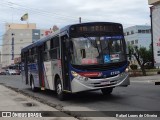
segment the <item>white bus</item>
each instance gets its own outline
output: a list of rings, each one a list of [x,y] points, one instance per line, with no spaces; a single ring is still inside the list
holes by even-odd
[[[75,93],[83,91],[97,90],[101,89],[102,93],[105,95],[111,93],[114,87],[119,86],[127,86],[130,84],[128,72],[128,63],[126,53],[126,46],[123,33],[123,29],[122,25],[118,23],[102,22],[93,22],[89,23],[83,23],[79,24],[69,25],[61,29],[57,32],[42,39],[22,49],[21,53],[22,63],[22,74],[26,84],[30,85],[33,91],[37,90],[37,88],[41,88],[41,90],[49,89],[52,90],[56,90],[57,95],[60,100],[62,100],[66,97],[66,93]]]

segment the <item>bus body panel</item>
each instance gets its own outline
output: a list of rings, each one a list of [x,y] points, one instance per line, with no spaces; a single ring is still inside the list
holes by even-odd
[[[45,87],[43,88],[51,90],[55,90],[55,83],[54,85],[55,81],[54,82],[55,78],[55,75],[61,76],[59,61],[57,60],[53,61],[55,60],[51,61],[43,62],[42,67],[43,65],[43,68],[41,72],[42,73],[44,74],[44,77]],[[28,78],[30,81],[30,77],[33,76],[33,80],[34,80],[35,87],[43,87],[39,84],[40,82],[40,80],[38,70],[38,66],[37,64],[33,64],[37,66],[37,70],[35,70],[34,71],[33,66],[32,64],[32,68],[30,64],[29,69],[28,75],[29,74],[28,76],[31,76]]]
[[[87,78],[87,79],[86,81],[84,77],[82,77],[74,78],[71,83],[72,89],[72,91],[73,93],[85,91],[96,90],[109,87],[125,86],[131,85],[130,84],[129,78],[129,74],[125,72],[122,73],[114,77],[107,78],[101,79],[93,79]]]
[[[29,71],[28,72],[29,86],[31,84],[31,80],[32,78],[30,77],[33,77],[34,86],[40,88],[38,87],[42,87],[40,84],[41,81],[39,77],[40,76],[39,73],[43,73],[44,75],[44,81],[45,85],[44,88],[46,89],[50,89],[50,86],[48,85],[53,85],[48,83],[51,79],[52,82],[52,78],[50,78],[49,74],[47,69],[49,69],[47,65],[50,63],[45,62],[41,64],[43,65],[41,66],[43,66],[41,70],[41,72],[38,68],[38,64],[37,63],[29,64],[28,67]],[[46,65],[47,67],[48,68],[45,67]]]
[[[60,60],[52,60],[51,63],[52,77],[52,82],[49,83],[53,85],[52,86],[53,88],[51,89],[55,90],[55,84],[56,76],[58,76],[62,81],[62,76],[61,78],[62,75],[61,70],[62,72],[61,68],[61,64]]]
[[[53,76],[52,72],[53,74],[52,69],[52,65],[51,61],[46,61],[48,62],[44,62],[44,71],[45,75],[44,73],[45,77],[45,88],[52,90],[53,90],[53,82],[52,84]],[[47,83],[47,87],[46,85]]]
[[[125,66],[119,68],[110,70],[102,71],[84,70],[86,71],[73,68],[71,64],[69,72],[70,70],[71,87],[73,93],[78,92],[90,90],[94,90],[108,87],[125,86],[126,86],[130,85],[129,76],[128,72],[125,72],[125,70],[128,64],[127,63],[123,65]],[[78,75],[79,74],[77,77],[74,77],[71,72],[75,71]],[[96,78],[85,77],[85,73],[87,75],[94,75],[94,77]],[[95,75],[96,73],[97,75],[96,77]],[[79,75],[81,74],[83,74],[83,75]]]
[[[109,69],[108,67],[108,70],[82,70],[74,68],[70,63],[69,72],[70,70],[70,78],[73,79],[74,77],[71,73],[73,71],[77,73],[81,73],[94,72],[99,72],[100,74],[101,75],[96,77],[101,77],[106,78],[111,76],[115,76],[124,72],[126,69],[128,65],[127,61],[123,66],[119,67],[112,69],[114,68],[110,69],[112,68]]]

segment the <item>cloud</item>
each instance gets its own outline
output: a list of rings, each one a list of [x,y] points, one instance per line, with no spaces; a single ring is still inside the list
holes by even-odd
[[[82,22],[95,21],[102,21],[119,22],[124,24],[125,25],[132,25],[150,23],[149,12],[149,7],[146,0],[93,0],[46,0],[48,1],[40,0],[25,0],[21,1],[13,0],[11,2],[15,4],[8,4],[6,0],[1,3],[5,4],[0,8],[0,12],[1,16],[6,19],[6,21],[10,22],[14,21],[12,22],[25,23],[20,21],[20,17],[25,13],[28,12],[29,14],[29,22],[37,24],[38,28],[49,28],[55,24],[61,27],[66,25],[69,24],[78,23],[78,18],[82,16]]]

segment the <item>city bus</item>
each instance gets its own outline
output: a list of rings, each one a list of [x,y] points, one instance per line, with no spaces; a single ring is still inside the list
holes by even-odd
[[[114,87],[121,86],[125,87],[130,84],[128,70],[128,63],[126,53],[126,45],[123,33],[123,28],[122,24],[109,22],[90,22],[88,23],[81,23],[77,24],[69,25],[46,37],[41,39],[34,43],[26,47],[21,50],[22,68],[22,73],[23,79],[26,84],[30,85],[32,90],[35,91],[38,89],[44,90],[47,89],[56,91],[57,95],[60,100],[64,100],[67,93],[76,93],[86,91],[101,90],[104,95],[112,94],[111,93]]]

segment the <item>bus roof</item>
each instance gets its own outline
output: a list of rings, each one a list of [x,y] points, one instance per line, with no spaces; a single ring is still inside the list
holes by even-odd
[[[82,23],[69,25],[62,28],[54,33],[52,33],[52,34],[45,37],[41,39],[40,39],[34,43],[31,44],[21,50],[21,52],[25,52],[30,49],[36,46],[40,46],[46,41],[56,35],[58,34],[56,33],[60,33],[64,31],[69,30],[70,27],[76,25],[84,25],[99,24],[112,24],[123,25],[119,23],[109,22],[89,22],[87,23]]]

